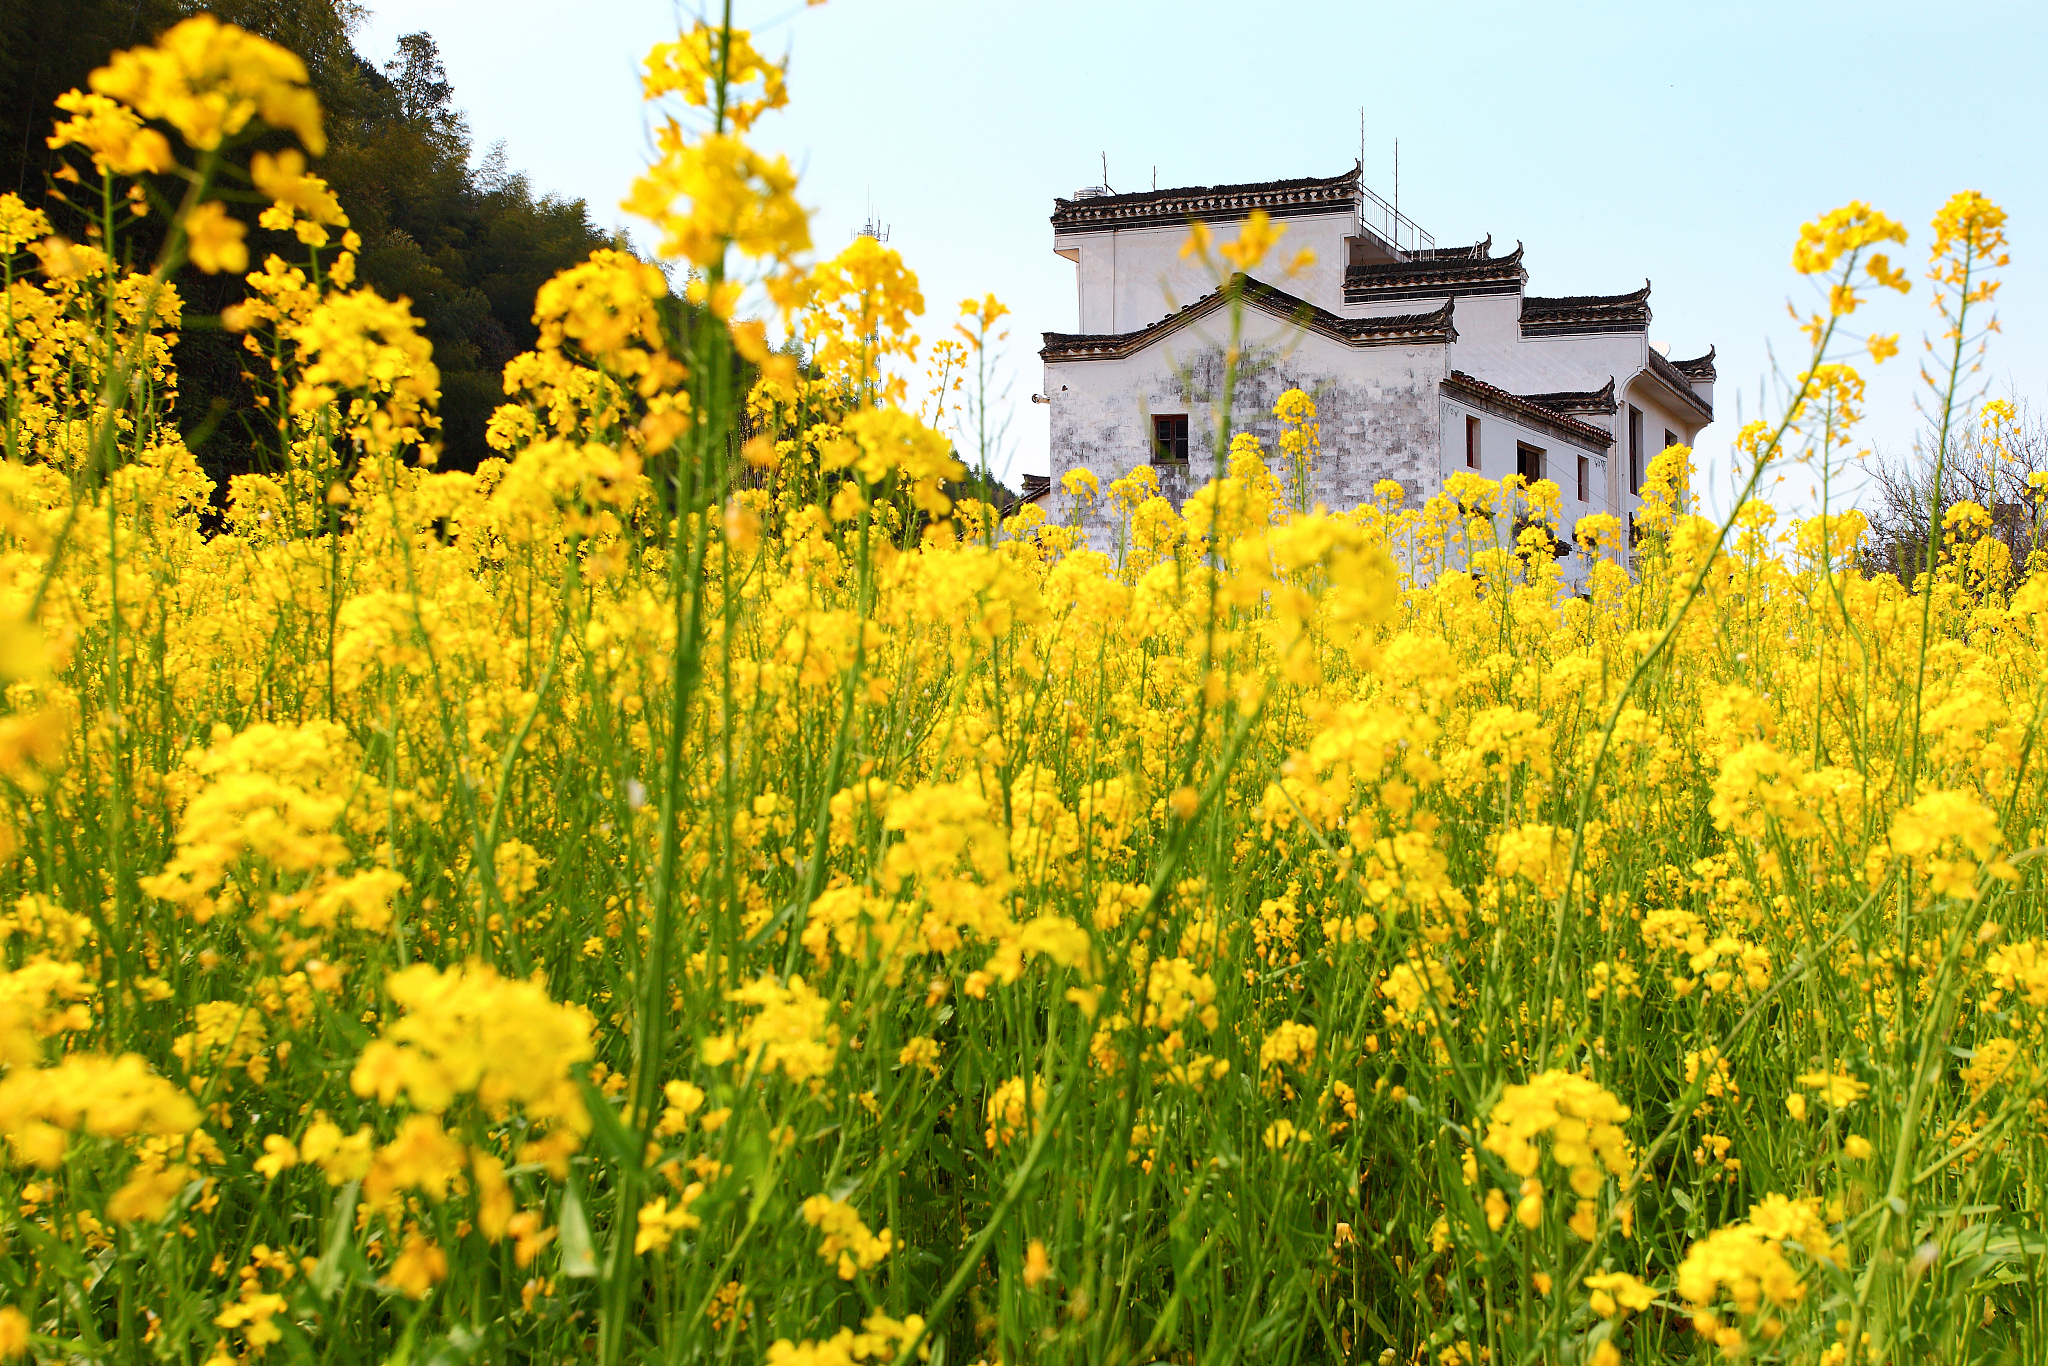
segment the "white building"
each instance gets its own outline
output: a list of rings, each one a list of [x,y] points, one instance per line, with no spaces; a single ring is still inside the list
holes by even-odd
[[[1315,497],[1339,510],[1369,500],[1374,482],[1392,478],[1418,503],[1457,470],[1551,478],[1562,490],[1563,530],[1597,510],[1631,518],[1647,463],[1669,443],[1691,444],[1712,418],[1713,353],[1674,363],[1649,341],[1649,285],[1623,295],[1547,298],[1528,296],[1521,248],[1495,256],[1489,239],[1468,247],[1439,248],[1368,189],[1355,169],[1337,177],[1113,195],[1091,190],[1054,202],[1054,251],[1076,264],[1080,331],[1044,334],[1045,396],[1050,400],[1053,499],[1066,512],[1058,481],[1073,468],[1089,468],[1104,484],[1149,461],[1175,504],[1211,476],[1212,404],[1220,390],[1228,317],[1221,291],[1199,262],[1181,257],[1191,220],[1204,221],[1220,245],[1257,209],[1288,228],[1247,284],[1244,332],[1231,423],[1275,445],[1274,400],[1296,386],[1316,399],[1322,444]],[[1289,280],[1286,266],[1303,246],[1314,250],[1317,264]],[[1565,575],[1580,577],[1575,555]]]

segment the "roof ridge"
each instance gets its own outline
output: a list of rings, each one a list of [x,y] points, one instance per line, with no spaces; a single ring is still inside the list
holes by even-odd
[[[1447,299],[1441,307],[1424,313],[1355,318],[1335,314],[1282,289],[1239,273],[1208,295],[1143,328],[1127,333],[1099,334],[1042,333],[1045,343],[1040,353],[1043,359],[1121,359],[1221,306],[1235,286],[1243,299],[1276,316],[1294,320],[1305,328],[1345,344],[1364,345],[1379,340],[1391,343],[1405,340],[1448,343],[1456,337],[1453,315],[1455,301]]]
[[[1641,288],[1623,295],[1522,296],[1519,326],[1523,336],[1550,336],[1619,331],[1646,331],[1652,318],[1648,301],[1652,286],[1647,279]]]
[[[1518,294],[1529,279],[1522,262],[1524,246],[1518,242],[1514,251],[1500,256],[1410,260],[1349,266],[1342,277],[1345,303],[1355,304],[1404,298],[1421,298],[1462,294]]]
[[[1651,283],[1647,278],[1644,285],[1636,290],[1621,294],[1605,295],[1541,296],[1525,296],[1524,304],[1556,308],[1604,306],[1646,302],[1651,292]]]
[[[1273,189],[1307,188],[1320,186],[1335,187],[1359,180],[1361,169],[1356,163],[1352,169],[1329,177],[1303,177],[1281,180],[1207,186],[1190,186],[1104,195],[1081,199],[1055,198],[1055,202],[1064,204],[1121,205],[1199,195],[1226,194]]]
[[[1673,367],[1695,383],[1704,382],[1712,383],[1717,377],[1715,365],[1716,348],[1711,345],[1709,351],[1701,356],[1687,360],[1669,362]]]
[[[1648,370],[1667,385],[1683,400],[1689,402],[1701,411],[1711,420],[1713,415],[1712,405],[1692,389],[1696,377],[1682,369],[1652,347],[1648,353]]]
[[[1489,260],[1492,238],[1490,233],[1485,238],[1468,246],[1419,249],[1409,253],[1406,259],[1410,261]],[[1518,253],[1521,244],[1517,242]]]
[[[1386,262],[1369,262],[1348,266],[1346,270],[1347,279],[1354,276],[1363,277],[1375,275],[1391,276],[1407,273],[1427,273],[1433,270],[1497,270],[1519,266],[1524,252],[1523,244],[1518,242],[1514,251],[1500,256],[1464,257],[1414,253],[1408,259]]]
[[[1531,402],[1564,414],[1587,412],[1610,415],[1618,411],[1615,377],[1611,376],[1601,389],[1584,391],[1557,391],[1519,396]]]

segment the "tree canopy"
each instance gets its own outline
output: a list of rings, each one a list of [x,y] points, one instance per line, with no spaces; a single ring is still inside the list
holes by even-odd
[[[512,170],[502,143],[478,157],[434,39],[425,31],[403,35],[389,60],[373,62],[354,45],[364,12],[347,0],[219,0],[206,6],[168,0],[0,0],[0,189],[44,205],[58,224],[83,226],[60,199],[46,199],[56,161],[46,145],[57,95],[78,86],[117,49],[148,42],[165,28],[203,9],[299,52],[326,113],[330,150],[312,169],[327,179],[363,240],[357,277],[388,297],[405,297],[422,320],[442,374],[443,464],[468,469],[487,454],[483,426],[502,395],[502,366],[538,339],[532,316],[534,293],[545,280],[612,239],[591,221],[586,202],[536,191],[525,175]],[[179,340],[180,421],[201,460],[218,477],[251,468],[256,443],[244,422],[255,414],[237,341],[218,330],[188,325]],[[241,281],[187,272],[178,281],[192,317],[215,314],[242,295]],[[259,259],[270,236],[253,225],[258,204],[230,207],[250,221],[252,253]],[[137,254],[155,247],[146,221],[129,244]]]

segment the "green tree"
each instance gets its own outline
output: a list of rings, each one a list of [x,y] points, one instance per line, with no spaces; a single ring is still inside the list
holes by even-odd
[[[443,376],[443,464],[468,469],[489,454],[483,434],[490,411],[502,400],[502,366],[538,338],[531,316],[534,293],[547,278],[613,239],[591,222],[585,202],[536,192],[526,177],[511,170],[501,143],[473,165],[471,135],[434,39],[425,32],[406,33],[380,68],[354,46],[365,11],[347,0],[222,0],[203,6],[172,0],[0,0],[0,186],[48,208],[60,231],[85,231],[50,177],[58,162],[45,144],[58,94],[80,87],[114,50],[151,41],[161,30],[203,9],[299,52],[327,116],[330,150],[314,169],[329,181],[362,239],[358,279],[389,297],[406,297],[421,318]],[[182,384],[180,423],[209,472],[221,479],[261,465],[268,422],[252,404],[238,339],[205,324],[244,293],[241,281],[186,272],[178,281],[189,307],[177,354]],[[251,224],[251,255],[294,253],[290,240],[254,227],[257,203],[230,206]],[[160,218],[137,223],[120,247],[133,259],[146,259],[157,247]]]

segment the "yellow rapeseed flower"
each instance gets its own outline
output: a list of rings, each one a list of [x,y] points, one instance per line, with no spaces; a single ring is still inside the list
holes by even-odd
[[[236,136],[256,117],[276,129],[295,132],[304,148],[317,156],[327,149],[318,102],[309,88],[305,64],[290,51],[210,15],[200,15],[177,24],[162,35],[155,46],[122,51],[90,76],[91,89],[135,109],[143,118],[171,123],[190,146],[206,151],[219,147],[224,138]]]

